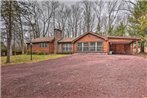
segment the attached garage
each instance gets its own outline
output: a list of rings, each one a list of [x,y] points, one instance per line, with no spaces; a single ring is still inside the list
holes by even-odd
[[[133,46],[135,42],[137,47],[138,47],[138,43],[139,39],[135,38],[121,37],[108,37],[109,39],[109,44],[110,50],[109,51],[113,53],[111,54],[133,54]],[[136,48],[136,52],[138,49],[139,48]]]

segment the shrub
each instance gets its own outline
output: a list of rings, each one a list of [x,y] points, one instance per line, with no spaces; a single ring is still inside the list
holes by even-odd
[[[40,53],[38,50],[37,54],[40,55],[46,55],[48,53],[44,52],[40,51]]]
[[[47,55],[48,53],[40,51],[35,51],[37,52],[32,52],[32,55],[33,54],[42,55]],[[31,53],[28,49],[26,52],[26,54],[30,55],[28,54],[31,54]]]

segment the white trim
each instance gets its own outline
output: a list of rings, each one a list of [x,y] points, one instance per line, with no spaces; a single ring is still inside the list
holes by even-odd
[[[95,52],[97,52],[97,42],[95,42]]]
[[[81,41],[82,45],[82,53],[83,51],[84,43],[82,42]]]

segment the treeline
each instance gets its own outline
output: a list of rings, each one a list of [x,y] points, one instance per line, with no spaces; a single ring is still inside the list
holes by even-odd
[[[7,50],[7,56],[11,55],[13,49],[14,50],[21,49],[22,53],[24,53],[25,48],[25,44],[26,42],[30,42],[33,38],[51,36],[55,33],[53,32],[54,28],[56,28],[61,29],[63,32],[65,37],[76,37],[86,32],[93,31],[100,34],[100,35],[107,36],[109,35],[114,36],[138,36],[142,38],[143,46],[146,41],[146,32],[147,11],[147,1],[115,0],[101,0],[91,1],[85,0],[77,2],[62,2],[52,0],[46,1],[25,0],[23,1],[2,0],[1,5],[1,45],[3,45]],[[9,56],[6,61],[9,62]]]

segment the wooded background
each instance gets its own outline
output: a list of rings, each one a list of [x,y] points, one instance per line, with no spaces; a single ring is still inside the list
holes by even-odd
[[[62,30],[64,34],[64,37],[76,37],[86,32],[92,31],[97,33],[103,36],[133,36],[141,38],[141,49],[144,53],[144,46],[147,41],[147,1],[143,0],[97,0],[89,1],[87,0],[71,2],[69,1],[63,1],[47,0],[43,1],[35,0],[24,0],[22,1],[2,0],[1,5],[1,50],[7,50],[7,56],[10,56],[12,52],[21,51],[24,55],[25,51],[26,42],[30,42],[33,38],[41,37],[54,36],[54,27]],[[8,57],[7,62],[9,62],[9,57]]]

